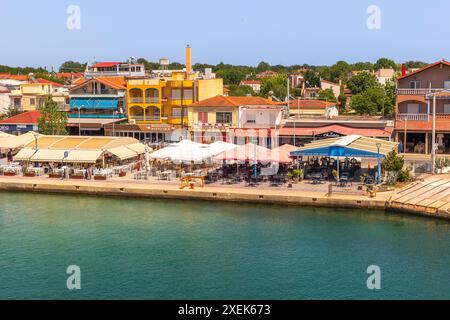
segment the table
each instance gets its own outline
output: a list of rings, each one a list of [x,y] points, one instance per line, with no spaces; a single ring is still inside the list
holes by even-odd
[[[15,173],[17,175],[21,174],[22,170],[22,167],[18,166],[4,165],[5,166],[1,166],[3,170],[3,172]]]
[[[184,189],[186,187],[191,185],[191,183],[195,183],[197,179],[198,181],[199,179],[201,187],[204,187],[204,184],[205,176],[197,176],[192,174],[194,173],[188,173],[186,174],[180,178],[181,182],[181,186],[180,189]]]
[[[41,176],[45,174],[45,172],[44,168],[38,167],[32,167],[28,168],[28,171],[33,172],[34,172],[36,176]]]
[[[162,180],[165,180],[170,181],[170,178],[172,174],[172,171],[163,171],[165,172],[161,172],[159,177],[161,181]]]

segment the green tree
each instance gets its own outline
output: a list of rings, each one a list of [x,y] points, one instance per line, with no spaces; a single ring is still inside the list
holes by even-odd
[[[320,100],[331,102],[337,102],[336,96],[331,88],[329,88],[327,89],[321,90],[318,92],[317,99]]]
[[[429,64],[428,63],[420,61],[407,61],[406,63],[406,67],[409,68],[422,68]]]
[[[259,73],[270,70],[270,68],[271,68],[269,63],[263,61],[259,63],[256,69],[256,72]]]
[[[216,72],[216,76],[217,78],[221,78],[224,80],[224,84],[227,85],[239,85],[240,82],[245,78],[245,74],[239,70],[231,69],[221,69]]]
[[[84,72],[86,68],[87,63],[81,63],[73,61],[67,61],[63,63],[62,64],[59,69],[60,72]]]
[[[358,94],[370,88],[373,88],[381,86],[380,85],[375,76],[366,72],[362,72],[362,73],[356,75],[351,78],[347,81],[347,87],[351,90],[353,94]]]
[[[287,95],[287,75],[283,74],[279,74],[271,78],[263,79],[261,86],[260,96],[267,97],[268,97],[270,93],[274,93],[272,94],[277,98],[281,100],[285,99]]]
[[[373,67],[377,70],[382,69],[386,69],[391,68],[395,70],[398,70],[398,66],[394,61],[387,58],[379,58]]]
[[[342,93],[341,93],[338,98],[338,100],[340,107],[341,111],[344,111],[346,107],[347,103],[347,97]]]
[[[231,86],[230,84],[230,90],[229,95],[232,96],[244,96],[253,95],[254,93],[252,87],[244,85],[242,86],[232,84]]]
[[[398,172],[403,169],[404,165],[404,158],[403,156],[399,156],[395,150],[390,151],[382,161],[382,166],[385,171],[391,171]]]
[[[384,89],[380,87],[372,88],[366,90],[361,93],[354,95],[350,104],[353,110],[362,115],[375,115],[380,114],[384,109],[386,113],[386,108],[389,108],[388,101],[386,93]]]
[[[396,81],[393,77],[393,79],[386,81],[386,83],[383,88],[384,88],[386,94],[384,110],[384,115],[387,116],[393,116],[395,112],[396,96],[396,92],[397,88],[396,83]]]
[[[38,109],[42,115],[38,120],[39,132],[46,135],[67,135],[67,130],[66,128],[68,120],[68,116],[67,112],[63,112],[59,110],[57,103],[53,100],[51,95],[49,95],[46,100],[43,106]]]
[[[304,79],[306,84],[306,87],[319,87],[320,85],[320,78],[319,74],[315,71],[311,70],[307,70],[304,75]]]

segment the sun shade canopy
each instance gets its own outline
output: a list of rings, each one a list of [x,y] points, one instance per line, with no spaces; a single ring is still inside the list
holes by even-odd
[[[103,152],[100,150],[73,150],[68,152],[68,154],[67,158],[64,158],[64,162],[71,163],[96,163],[99,158],[101,157]]]
[[[26,148],[24,148],[20,150],[13,158],[14,161],[27,161],[33,156],[36,151],[37,150]]]
[[[397,143],[379,139],[364,137],[357,135],[352,135],[347,137],[319,140],[306,145],[296,151],[291,152],[291,156],[317,156],[340,157],[384,158],[388,153],[397,148]],[[378,151],[378,146],[379,148],[379,154]]]

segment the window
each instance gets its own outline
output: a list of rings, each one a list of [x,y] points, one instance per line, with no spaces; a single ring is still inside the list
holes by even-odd
[[[230,112],[217,112],[216,115],[216,123],[227,124],[231,124],[232,122],[232,113]]]
[[[208,112],[198,112],[198,122],[200,123],[204,123],[204,124],[208,123]]]
[[[172,108],[172,117],[177,118],[181,118],[182,112],[182,108]]]
[[[193,96],[193,91],[190,89],[185,89],[183,93],[183,96],[185,100],[192,100]]]
[[[36,104],[36,99],[34,98],[30,98],[30,104],[31,106],[35,106]]]
[[[450,114],[450,104],[444,104],[444,114]]]
[[[407,104],[407,113],[410,114],[419,114],[420,106],[419,104]]]
[[[15,107],[20,107],[21,103],[21,99],[19,98],[14,98],[14,99],[13,103]]]
[[[421,81],[410,81],[410,89],[417,89],[421,87],[420,82]]]
[[[180,100],[181,98],[181,89],[172,89],[171,96],[172,99],[175,100]]]
[[[450,90],[450,80],[446,80],[448,81],[444,81],[444,89]]]

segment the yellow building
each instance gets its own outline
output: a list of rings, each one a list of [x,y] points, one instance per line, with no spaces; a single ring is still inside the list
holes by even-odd
[[[223,94],[223,79],[202,79],[198,77],[198,73],[173,72],[171,78],[128,79],[127,84],[127,94],[128,116],[130,124],[162,124],[175,125],[188,124],[187,107],[197,101],[200,101],[214,96]]]
[[[21,84],[19,90],[13,90],[10,95],[11,105],[13,107],[15,107],[22,111],[31,111],[35,110],[43,105],[47,97],[51,94],[53,99],[60,107],[61,111],[67,111],[69,104],[69,97],[67,92],[58,91],[54,85],[50,83],[28,83],[24,84]]]

